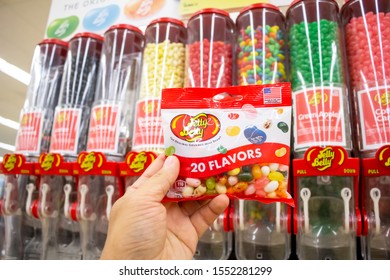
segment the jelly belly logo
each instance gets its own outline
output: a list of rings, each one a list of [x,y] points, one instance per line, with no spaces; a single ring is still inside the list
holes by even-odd
[[[104,158],[102,154],[101,153],[91,152],[89,153],[81,153],[78,158],[78,163],[81,169],[82,169],[86,172],[91,171],[91,170],[101,168],[104,162]]]
[[[390,92],[385,92],[381,94],[376,94],[374,97],[374,101],[383,106],[388,106],[386,105],[390,104]]]
[[[61,163],[61,156],[58,154],[44,154],[40,156],[39,161],[40,164],[42,169],[45,171],[51,170],[54,167],[58,168]]]
[[[333,169],[337,168],[343,164],[345,160],[346,156],[345,150],[341,147],[327,147],[323,148],[319,147],[313,147],[308,150],[305,157],[306,160],[311,166],[319,171],[324,171],[328,169]]]
[[[150,152],[142,152],[138,153],[134,152],[129,152],[126,158],[126,162],[128,166],[134,173],[138,173],[143,171],[155,160],[156,156],[154,153]]]
[[[328,95],[325,93],[322,94],[321,92],[315,92],[312,94],[308,95],[308,101],[309,105],[316,106],[322,103],[326,103],[328,100]]]
[[[195,116],[191,116],[186,114],[182,114],[175,117],[171,122],[171,129],[174,135],[180,139],[184,140],[188,142],[203,142],[213,138],[217,135],[220,130],[220,122],[216,116],[209,114],[201,113]]]
[[[3,168],[7,171],[9,172],[17,168],[17,169],[21,167],[23,163],[23,158],[21,155],[9,154],[7,155],[5,155],[3,161]]]
[[[390,145],[386,145],[382,147],[377,151],[376,156],[377,160],[379,161],[381,165],[387,168],[390,167]]]

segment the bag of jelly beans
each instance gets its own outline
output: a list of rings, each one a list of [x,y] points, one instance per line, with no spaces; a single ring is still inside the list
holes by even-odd
[[[175,201],[208,199],[219,194],[226,194],[231,198],[257,200],[264,203],[277,202],[284,202],[290,205],[294,205],[293,199],[288,192],[288,181],[290,158],[291,112],[291,88],[289,83],[279,83],[271,85],[256,85],[219,88],[187,88],[163,89],[162,96],[161,110],[163,125],[165,151],[166,155],[174,155],[180,159],[180,171],[178,179],[168,192],[163,201]]]

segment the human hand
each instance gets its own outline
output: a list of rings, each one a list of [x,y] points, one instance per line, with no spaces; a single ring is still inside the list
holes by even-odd
[[[177,178],[179,171],[179,161],[175,156],[170,156],[165,159],[165,155],[160,155],[134,184],[126,189],[126,193],[115,202],[111,211],[107,239],[100,259],[192,259],[196,249],[199,238],[223,211],[228,206],[229,200],[226,195],[220,195],[209,201],[195,201],[160,203]]]

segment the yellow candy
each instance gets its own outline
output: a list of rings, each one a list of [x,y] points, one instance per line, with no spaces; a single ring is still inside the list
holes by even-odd
[[[254,179],[258,179],[262,177],[262,173],[261,168],[259,165],[256,164],[252,166],[252,174]]]
[[[239,174],[241,170],[240,168],[235,168],[235,169],[228,171],[227,174],[231,176],[234,176]]]
[[[283,181],[284,179],[284,177],[282,173],[276,171],[272,171],[268,176],[268,178],[272,181]]]
[[[279,157],[283,157],[285,154],[286,156],[287,150],[285,147],[283,147],[275,151],[275,156]]]
[[[240,132],[240,128],[237,126],[230,126],[226,128],[226,134],[229,136],[237,136]]]

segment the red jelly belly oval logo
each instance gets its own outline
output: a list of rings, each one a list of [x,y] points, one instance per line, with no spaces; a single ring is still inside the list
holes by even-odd
[[[377,151],[376,156],[377,160],[379,161],[381,165],[387,168],[389,168],[390,166],[390,145],[386,145],[384,146],[383,146]]]
[[[184,140],[188,142],[203,142],[209,140],[217,135],[220,130],[220,122],[217,117],[213,115],[204,113],[201,113],[195,116],[191,116],[186,114],[182,114],[177,116],[172,120],[170,125],[172,131],[174,135],[180,139]]]
[[[341,166],[344,162],[347,155],[346,151],[342,147],[334,146],[330,146],[323,148],[319,147],[315,147],[311,148],[306,152],[305,159],[311,166],[319,171],[324,171],[328,169],[335,169]]]

